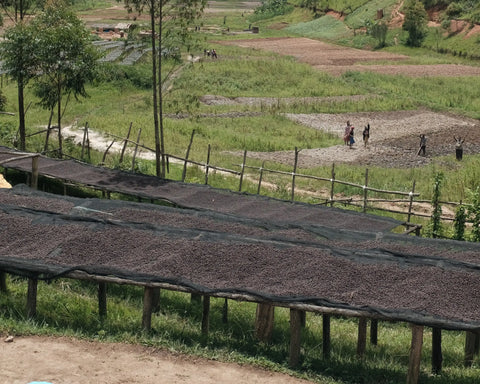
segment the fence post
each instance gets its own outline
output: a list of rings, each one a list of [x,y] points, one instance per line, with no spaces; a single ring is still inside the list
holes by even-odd
[[[367,210],[367,203],[368,185],[368,167],[365,172],[365,183],[363,187],[364,193],[363,210],[363,212],[364,214]]]
[[[46,153],[48,150],[48,146],[50,131],[52,128],[51,129],[51,124],[54,112],[52,108],[51,111],[47,128],[46,137],[44,147],[44,152]]]
[[[132,170],[134,173],[135,165],[136,156],[137,152],[139,143],[142,129],[140,128],[137,136],[137,140],[135,144],[134,155],[133,153],[132,164]]]
[[[409,210],[408,208],[407,222],[410,222],[412,214],[413,203],[415,188],[416,182],[414,179],[413,183],[412,190],[409,194],[410,195]]]
[[[294,201],[295,181],[295,179],[297,167],[298,161],[298,156],[299,150],[298,152],[297,147],[295,147],[295,155],[294,166],[292,174],[292,188],[291,197],[291,201]]]
[[[87,136],[88,128],[88,122],[85,123],[83,138],[82,143],[81,158],[82,162],[84,160],[84,156],[86,140]]]
[[[129,127],[127,135],[123,145],[119,161],[119,163],[122,163],[123,161],[124,154],[126,149],[128,140],[130,136],[131,131],[133,123],[134,122],[131,122]]]
[[[115,142],[115,138],[107,148],[105,152],[104,153],[102,160],[102,165],[105,164],[106,157],[108,153],[108,152],[112,146]]]
[[[195,132],[195,130],[192,130],[191,138],[189,144],[187,148],[186,156],[185,158],[183,171],[182,176],[182,182],[184,182],[186,177],[187,166],[190,150],[192,145]]]
[[[243,162],[242,162],[240,178],[239,187],[239,192],[241,192],[242,188],[243,179],[244,175],[246,162],[247,150],[244,150]]]
[[[39,171],[38,169],[39,155],[32,157],[32,169],[31,188],[33,189],[37,189],[38,187],[38,179]]]
[[[208,144],[207,159],[205,169],[205,184],[208,185],[208,178],[209,168],[210,158],[211,150],[211,146],[212,145]]]
[[[334,201],[333,199],[334,197],[334,192],[335,174],[335,165],[336,164],[332,163],[331,177],[330,182],[331,180],[330,200],[330,204],[333,208]]]
[[[263,171],[265,163],[265,160],[264,162],[263,160],[262,165],[260,169],[260,173],[258,187],[257,192],[258,196],[260,193],[262,180],[263,178]]]

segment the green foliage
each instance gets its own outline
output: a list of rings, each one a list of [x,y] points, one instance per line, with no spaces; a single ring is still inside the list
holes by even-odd
[[[475,242],[480,242],[480,189],[478,186],[475,190],[471,191],[472,206],[469,212],[472,220],[472,227],[471,240]]]
[[[85,84],[94,79],[96,61],[100,56],[90,41],[90,33],[74,13],[68,10],[60,3],[54,3],[46,8],[44,12],[35,18],[31,25],[32,31],[37,37],[30,48],[35,52],[35,69],[43,75],[36,77],[36,88],[44,106],[49,109],[58,103],[63,94],[72,92],[75,97],[86,97]]]
[[[415,47],[419,47],[424,39],[426,35],[427,31],[426,27],[427,25],[428,18],[427,14],[423,5],[420,1],[416,0],[408,0],[404,7],[405,17],[402,29],[408,33],[408,37],[406,43],[410,46]]]
[[[442,209],[440,202],[441,187],[444,177],[443,173],[437,173],[434,178],[434,185],[432,197],[432,214],[430,222],[427,231],[428,236],[435,238],[439,238],[443,236],[443,231],[441,219]]]
[[[454,225],[454,232],[452,237],[453,239],[462,241],[465,240],[465,228],[467,217],[466,211],[464,206],[460,205],[457,209],[455,214]]]
[[[151,68],[144,64],[140,65],[130,66],[113,63],[102,63],[96,68],[95,81],[100,82],[114,83],[125,86],[128,83],[140,89],[152,89],[152,75]]]
[[[258,20],[271,18],[276,16],[283,15],[292,11],[294,7],[288,4],[287,0],[262,0],[261,5],[254,10],[254,15],[249,18],[250,21],[254,22]]]
[[[387,24],[383,22],[377,22],[372,26],[371,33],[374,38],[377,39],[378,43],[378,48],[381,48],[385,46],[386,36],[387,36],[388,28]]]
[[[5,108],[7,103],[7,99],[0,90],[0,111],[5,111]]]

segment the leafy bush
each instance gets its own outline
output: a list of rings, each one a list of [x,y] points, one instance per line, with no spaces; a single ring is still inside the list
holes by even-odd
[[[378,47],[381,48],[385,46],[386,36],[387,36],[388,28],[387,24],[383,22],[378,22],[373,25],[371,29],[371,34],[378,42]]]
[[[455,2],[452,2],[447,8],[445,11],[446,15],[451,18],[454,18],[460,16],[463,10],[463,7],[459,4]]]
[[[138,65],[132,66],[126,66],[110,63],[105,63],[99,67],[97,71],[96,81],[101,82],[128,82],[137,87],[144,89],[151,89],[152,83],[152,76],[151,69],[147,66],[142,66]]]
[[[0,90],[0,111],[5,111],[5,107],[7,102],[7,99],[6,98]]]
[[[419,47],[426,36],[427,32],[427,14],[424,7],[422,3],[416,0],[410,0],[405,6],[405,17],[402,29],[408,32],[407,45],[414,47]]]
[[[292,11],[294,6],[289,5],[286,0],[262,0],[262,4],[254,10],[254,15],[250,17],[250,21],[254,21],[271,18],[277,16],[283,15]]]

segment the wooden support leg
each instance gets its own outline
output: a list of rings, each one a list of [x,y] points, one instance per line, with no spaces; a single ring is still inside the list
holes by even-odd
[[[105,318],[107,314],[107,286],[105,282],[100,282],[98,285],[98,301],[99,315],[101,319]]]
[[[222,311],[222,320],[224,324],[228,323],[228,299],[225,298],[225,299]]]
[[[209,323],[210,303],[210,296],[203,296],[203,306],[202,321],[202,325],[201,329],[202,335],[207,336],[209,331]]]
[[[466,332],[465,347],[465,358],[464,363],[465,367],[471,367],[472,364],[474,359],[475,353],[475,347],[477,336],[478,335],[474,332],[468,331]]]
[[[27,300],[27,317],[29,318],[33,318],[36,316],[37,296],[37,292],[38,280],[36,279],[31,279],[31,277],[28,281]]]
[[[423,343],[423,335],[424,327],[419,325],[412,324],[412,337],[410,353],[409,361],[409,365],[407,377],[407,384],[418,384],[420,372],[421,354]]]
[[[268,342],[270,339],[273,331],[274,319],[274,306],[266,303],[258,303],[256,311],[256,322],[255,326],[256,336],[260,341]]]
[[[6,293],[8,291],[6,279],[6,273],[4,272],[0,272],[0,292]]]
[[[143,306],[142,325],[143,330],[147,331],[147,332],[151,330],[151,321],[153,305],[154,289],[155,288],[149,287],[145,287],[144,292]]]
[[[367,320],[364,316],[359,318],[358,326],[358,330],[357,349],[357,357],[362,358],[363,358],[366,350],[367,330]]]
[[[432,374],[438,374],[441,372],[442,368],[443,357],[442,352],[442,330],[439,328],[433,328],[432,331]]]
[[[323,344],[322,346],[323,352],[323,356],[326,360],[330,357],[331,345],[331,341],[330,328],[331,320],[330,315],[324,314],[322,317],[322,329],[323,327],[322,335]]]
[[[290,334],[291,332],[290,341],[289,360],[289,364],[292,368],[298,366],[300,360],[301,340],[301,313],[302,311],[294,309],[290,309]]]
[[[160,298],[161,292],[160,288],[156,287],[155,286],[153,294],[152,311],[156,313],[160,311]]]
[[[370,335],[370,343],[373,345],[377,345],[378,343],[378,321],[377,319],[373,319],[371,320]]]
[[[301,317],[301,326],[304,327],[306,326],[306,311],[301,311],[300,315]]]

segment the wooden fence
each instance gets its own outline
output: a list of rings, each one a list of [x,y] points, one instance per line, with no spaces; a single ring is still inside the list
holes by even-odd
[[[165,153],[167,173],[170,163],[176,163],[183,166],[181,181],[185,181],[188,167],[193,166],[204,171],[204,183],[208,185],[211,171],[240,178],[239,179],[238,191],[242,191],[244,180],[248,177],[250,181],[254,180],[258,181],[257,194],[261,193],[265,175],[268,174],[291,177],[291,181],[288,188],[291,202],[295,200],[295,195],[304,195],[310,191],[298,191],[298,179],[310,179],[326,184],[329,194],[314,196],[322,204],[330,206],[337,204],[353,206],[364,212],[382,211],[400,215],[405,218],[405,223],[408,227],[413,217],[429,219],[434,208],[431,201],[419,199],[420,194],[415,191],[415,179],[407,192],[375,188],[368,185],[369,181],[369,171],[366,167],[364,183],[360,184],[338,179],[335,174],[335,164],[332,163],[330,177],[324,177],[297,173],[299,150],[295,147],[293,170],[289,172],[265,168],[265,160],[260,167],[247,165],[247,150],[244,151],[242,163],[238,165],[238,170],[230,169],[210,163],[211,153],[211,146],[208,144],[206,162],[197,161],[189,159],[191,148],[196,131],[192,131],[190,141],[184,158]],[[102,160],[103,165],[113,144],[118,140],[122,143],[122,147],[119,162],[123,162],[128,143],[133,146],[131,168],[134,172],[137,159],[139,148],[155,153],[155,149],[140,144],[141,128],[138,132],[136,140],[131,140],[132,123],[130,123],[127,136],[123,137],[107,133],[113,139],[104,152]],[[450,214],[441,216],[442,221],[451,222],[455,219],[452,211],[461,205],[468,206],[458,202],[439,201],[439,205],[452,207]],[[335,185],[346,185],[359,191],[350,197],[337,196],[335,192]],[[88,122],[84,127],[84,131],[81,154],[82,161],[86,153],[90,159],[90,147],[88,131]],[[371,198],[372,193],[386,196],[386,198]]]

